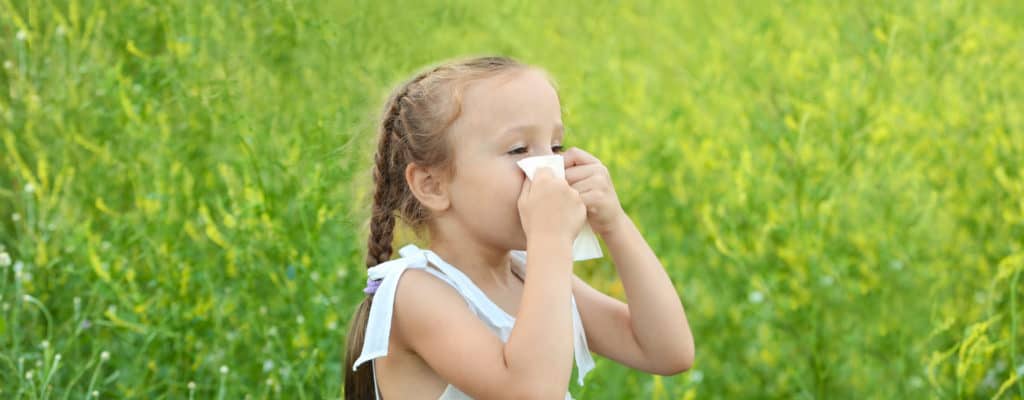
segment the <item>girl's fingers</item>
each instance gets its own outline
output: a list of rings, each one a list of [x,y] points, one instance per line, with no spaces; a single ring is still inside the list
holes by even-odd
[[[573,147],[563,153],[563,158],[565,163],[565,167],[567,170],[571,167],[580,165],[595,164],[600,164],[600,160],[588,153],[576,147]]]
[[[603,167],[601,164],[587,164],[565,169],[566,180],[570,185],[598,174],[602,171]]]
[[[589,177],[581,180],[571,185],[571,187],[581,194],[581,195],[588,192],[592,191],[601,187],[603,183],[603,181],[599,175],[593,175]]]

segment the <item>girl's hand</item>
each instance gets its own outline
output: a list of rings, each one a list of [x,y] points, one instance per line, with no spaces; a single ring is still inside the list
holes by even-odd
[[[599,159],[580,149],[574,147],[564,153],[566,180],[572,187],[578,191],[586,207],[589,222],[593,230],[602,236],[615,230],[619,223],[628,218],[621,206],[607,169]]]
[[[518,202],[518,207],[523,228],[528,240],[537,235],[552,235],[558,239],[566,239],[570,245],[581,230],[586,220],[586,209],[579,193],[566,182],[556,177],[549,168],[541,167],[536,170],[533,180],[526,179],[523,186]]]

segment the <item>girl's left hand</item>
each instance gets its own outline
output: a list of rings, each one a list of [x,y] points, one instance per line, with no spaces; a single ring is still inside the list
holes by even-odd
[[[618,223],[628,218],[620,204],[608,170],[596,157],[578,148],[574,147],[563,153],[566,179],[570,186],[579,192],[587,211],[588,221],[594,231],[602,236],[614,230]]]

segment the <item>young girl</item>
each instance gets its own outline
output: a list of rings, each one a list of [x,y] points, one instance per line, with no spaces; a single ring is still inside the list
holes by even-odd
[[[673,375],[691,368],[695,346],[681,302],[660,262],[618,202],[608,171],[598,159],[577,148],[564,151],[559,97],[545,71],[502,57],[486,57],[450,62],[419,74],[391,94],[381,119],[374,171],[375,188],[367,260],[369,275],[366,297],[354,315],[347,343],[345,397],[351,399],[571,398],[567,390],[574,363],[581,379],[593,366],[590,351],[651,374]],[[572,242],[586,223],[604,240],[621,279],[629,305],[597,291],[573,274]],[[429,238],[429,250],[409,245],[401,249],[401,258],[390,261],[396,216]],[[564,156],[565,179],[556,178],[550,169],[539,169],[530,181],[516,163],[522,158],[558,153]]]

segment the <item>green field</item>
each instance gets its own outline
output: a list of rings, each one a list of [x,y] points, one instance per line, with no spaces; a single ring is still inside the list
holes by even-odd
[[[0,399],[69,398],[338,398],[341,394],[341,357],[349,315],[361,297],[376,117],[390,89],[423,67],[458,56],[504,54],[547,70],[557,80],[569,144],[593,153],[609,167],[622,203],[668,268],[688,313],[697,348],[695,368],[675,377],[653,377],[602,359],[583,387],[571,384],[574,397],[584,399],[781,398],[785,399],[1024,398],[1024,61],[1024,3],[1017,1],[819,1],[509,2],[498,5],[379,1],[308,2],[0,0],[0,351]],[[608,258],[577,264],[576,273],[609,294],[624,295]]]

